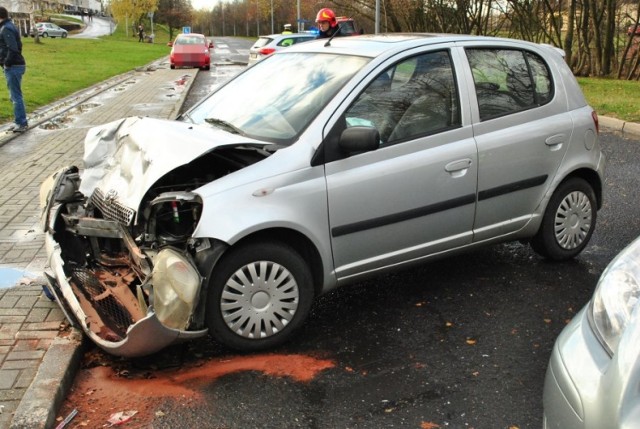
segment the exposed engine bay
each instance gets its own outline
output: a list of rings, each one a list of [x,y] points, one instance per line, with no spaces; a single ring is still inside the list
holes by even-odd
[[[147,354],[154,351],[143,350],[137,345],[125,347],[120,351],[110,349],[109,343],[126,343],[138,324],[148,327],[140,330],[139,337],[169,333],[168,338],[151,347],[159,349],[180,338],[205,335],[204,320],[204,285],[216,258],[223,249],[214,249],[212,240],[192,237],[202,214],[202,201],[194,190],[263,159],[272,153],[254,144],[217,147],[162,175],[144,193],[138,207],[129,207],[120,200],[121,189],[102,189],[100,179],[90,195],[83,195],[79,168],[71,167],[60,171],[42,186],[43,220],[54,275],[49,277],[54,292],[66,313],[70,312],[89,336],[107,351],[125,356]],[[145,338],[144,342],[156,342]]]

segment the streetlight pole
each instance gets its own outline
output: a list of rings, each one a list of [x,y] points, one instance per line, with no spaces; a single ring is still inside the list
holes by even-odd
[[[301,23],[300,10],[300,0],[297,0],[297,31],[299,32],[301,31],[300,27]],[[305,28],[301,29],[304,30],[304,29]]]
[[[273,0],[271,0],[271,34],[274,34],[274,13]]]

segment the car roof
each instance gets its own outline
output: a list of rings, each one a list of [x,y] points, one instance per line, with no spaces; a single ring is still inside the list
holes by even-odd
[[[522,46],[535,46],[539,47],[544,45],[520,40],[484,36],[449,34],[427,33],[384,33],[372,35],[363,35],[348,37],[337,37],[330,40],[325,38],[300,44],[296,44],[287,49],[288,53],[296,52],[333,53],[374,57],[386,52],[397,52],[416,47],[449,43],[480,42],[491,44],[513,43]],[[562,51],[556,48],[558,52]]]
[[[182,33],[184,34],[180,34],[175,38],[179,38],[196,37],[206,37],[202,34],[198,33]]]

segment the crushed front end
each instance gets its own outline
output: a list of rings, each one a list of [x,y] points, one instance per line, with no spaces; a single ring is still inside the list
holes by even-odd
[[[152,204],[150,210],[167,211],[163,214],[155,213],[156,219],[171,219],[169,224],[174,230],[164,238],[155,236],[149,231],[137,231],[140,245],[132,235],[133,210],[119,205],[114,198],[98,189],[87,200],[78,190],[80,178],[76,167],[61,169],[42,185],[43,221],[50,271],[45,273],[50,283],[50,289],[69,317],[75,320],[87,335],[99,346],[110,353],[121,356],[131,357],[151,354],[173,343],[203,336],[207,332],[194,316],[200,297],[202,278],[190,253],[184,250],[188,239],[180,235],[180,228],[195,224],[199,203],[184,195],[175,194],[171,200],[167,195]],[[146,240],[162,240],[166,245],[158,250]]]
[[[217,260],[226,248],[225,244],[211,239],[192,236],[199,223],[203,205],[200,195],[194,191],[221,177],[264,159],[269,154],[229,140],[229,135],[174,121],[164,121],[148,118],[128,118],[91,129],[85,140],[84,169],[81,174],[77,167],[65,167],[54,174],[41,185],[42,225],[48,257],[48,267],[44,269],[53,294],[69,319],[77,324],[101,348],[114,355],[132,357],[152,354],[171,344],[207,335],[204,323],[206,282]],[[188,134],[188,144],[180,144]]]

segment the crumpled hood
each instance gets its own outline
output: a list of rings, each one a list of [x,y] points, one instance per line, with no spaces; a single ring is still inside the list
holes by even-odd
[[[183,122],[142,117],[129,117],[90,129],[85,139],[84,169],[79,190],[88,198],[98,186],[105,194],[113,191],[117,193],[116,199],[121,203],[136,210],[140,201],[146,192],[157,180],[170,171],[220,146],[243,144],[262,143],[257,141],[222,131],[206,125],[196,125]]]

